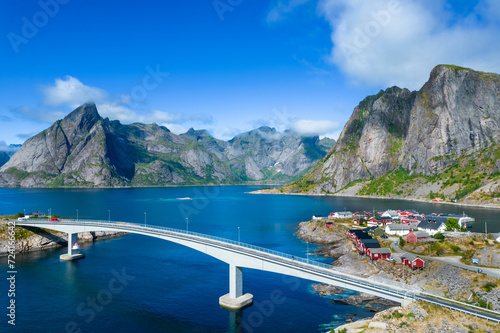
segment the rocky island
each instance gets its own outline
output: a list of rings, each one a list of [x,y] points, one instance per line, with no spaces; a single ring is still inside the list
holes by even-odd
[[[59,247],[67,246],[67,233],[46,229],[27,227],[15,227],[15,236],[16,240],[15,244],[14,253],[21,253],[42,250]],[[78,242],[81,243],[92,242],[104,239],[123,236],[127,234],[122,232],[106,231],[98,231],[96,232],[88,232],[78,233]],[[0,222],[0,257],[9,255],[8,235],[7,237],[8,227],[7,222]]]

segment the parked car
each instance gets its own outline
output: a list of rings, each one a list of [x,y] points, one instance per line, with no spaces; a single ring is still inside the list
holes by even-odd
[[[51,221],[55,221],[53,222],[58,221],[60,220],[57,218],[51,218]]]

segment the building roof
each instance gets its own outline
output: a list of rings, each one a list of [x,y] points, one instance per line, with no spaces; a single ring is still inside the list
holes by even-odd
[[[367,248],[379,248],[380,246],[378,240],[369,238],[371,239],[360,239],[360,242]]]
[[[430,236],[427,232],[423,231],[417,231],[412,233],[418,238],[429,238]]]
[[[353,213],[349,211],[343,211],[341,212],[336,212],[333,214],[346,215],[352,215]]]
[[[380,228],[377,226],[371,226],[363,229],[363,230],[367,231],[374,230]]]
[[[377,253],[381,254],[392,253],[390,249],[388,248],[370,248],[369,252],[370,251],[372,253]]]
[[[419,229],[423,229],[438,230],[441,226],[447,222],[446,218],[444,218],[445,222],[441,217],[438,217],[438,219],[426,219],[421,221],[418,226]]]
[[[394,224],[389,224],[385,227],[388,228],[393,231],[399,230],[408,230],[408,231],[412,228],[409,225],[405,224],[401,224],[395,223],[397,224],[392,223]]]
[[[38,211],[34,212],[32,212],[26,215],[45,215],[45,213]]]
[[[411,262],[415,261],[416,259],[420,259],[417,255],[410,253],[405,253],[400,257],[403,259],[405,259]]]
[[[354,230],[352,233],[359,239],[370,239],[372,238],[366,231],[359,229],[361,230]]]

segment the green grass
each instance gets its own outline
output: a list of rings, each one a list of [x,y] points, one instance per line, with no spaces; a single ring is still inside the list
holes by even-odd
[[[409,175],[407,171],[401,167],[394,170],[379,178],[372,181],[368,184],[363,187],[358,193],[360,195],[379,195],[383,196],[391,194],[403,194],[399,187],[405,183],[414,180],[418,178],[426,178],[425,176],[419,175]]]

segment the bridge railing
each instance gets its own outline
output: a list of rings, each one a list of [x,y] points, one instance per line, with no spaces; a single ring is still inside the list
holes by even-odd
[[[192,236],[199,238],[212,240],[236,246],[240,248],[253,250],[290,260],[295,263],[299,264],[301,263],[310,266],[315,266],[323,269],[320,270],[308,267],[309,270],[333,276],[353,283],[360,284],[373,288],[375,283],[377,288],[390,293],[417,300],[421,300],[443,306],[472,315],[499,322],[499,320],[477,313],[469,311],[449,305],[445,305],[420,297],[413,292],[404,290],[406,286],[396,286],[396,283],[390,286],[385,286],[379,281],[371,281],[359,277],[353,278],[346,274],[338,274],[341,272],[332,271],[332,265],[319,262],[277,251],[237,241],[216,236],[167,227],[127,222],[121,222],[105,220],[93,220],[80,219],[76,220],[64,220],[54,221],[53,223],[72,225],[83,225],[109,227],[118,226],[122,229],[141,232],[148,231],[157,230],[159,234],[163,234],[179,236]],[[26,220],[18,224],[40,222],[45,224],[53,221],[46,220]],[[458,302],[469,307],[484,311],[484,309],[474,305]],[[457,303],[457,301],[441,297],[437,297],[441,299]],[[422,294],[436,297],[435,295],[429,294],[422,292]],[[489,310],[489,312],[500,314],[498,312]],[[326,273],[324,269],[328,270]]]
[[[170,232],[204,238],[242,247],[263,252],[284,258],[323,268],[331,269],[332,265],[319,262],[305,258],[293,255],[246,243],[217,236],[167,227],[155,225],[152,225],[128,222],[101,220],[95,220],[79,219],[78,221],[74,220],[60,220],[56,222],[58,223],[92,225],[101,224],[105,227],[111,224],[118,224],[122,227],[127,228],[133,227],[137,231],[142,231],[154,229],[157,230]],[[34,222],[32,221],[24,221],[27,222]]]
[[[172,236],[195,237],[199,240],[204,241],[211,240],[224,243],[226,245],[231,245],[234,249],[236,246],[240,250],[244,249],[258,251],[260,256],[263,253],[288,260],[289,265],[291,263],[296,266],[306,267],[310,271],[330,275],[331,277],[340,278],[344,281],[372,288],[376,285],[376,287],[387,292],[405,297],[415,297],[409,291],[405,291],[403,287],[398,291],[399,286],[389,285],[359,277],[354,278],[347,274],[337,271],[332,271],[333,265],[327,264],[285,253],[258,246],[216,236],[195,232],[161,226],[138,223],[103,220],[89,220],[85,219],[71,220],[61,220],[52,223],[82,226],[88,225],[90,226],[113,227],[119,226],[122,229],[139,232],[147,232],[151,233],[154,229],[159,234],[166,234]],[[43,220],[30,220],[22,222],[27,223],[37,222],[50,223],[53,221]]]
[[[156,230],[160,232],[166,232],[175,233],[175,235],[183,234],[186,237],[192,236],[224,243],[268,254],[289,260],[298,264],[307,264],[307,265],[329,270],[333,268],[332,264],[327,264],[306,258],[301,257],[282,252],[269,249],[263,247],[241,242],[234,240],[202,233],[154,225],[130,222],[102,220],[89,220],[85,219],[71,220],[65,220],[61,219],[58,221],[37,220],[32,220],[22,221],[25,223],[39,222],[46,223],[76,225],[83,225],[109,227],[119,225],[121,228],[141,232],[151,232],[152,230]],[[346,275],[342,275],[343,279],[358,283],[363,280],[370,284],[368,280],[361,278],[351,279]],[[401,291],[400,295],[408,296],[407,292]],[[394,289],[387,289],[387,291],[394,291]],[[381,283],[373,282],[378,284],[382,287]]]

